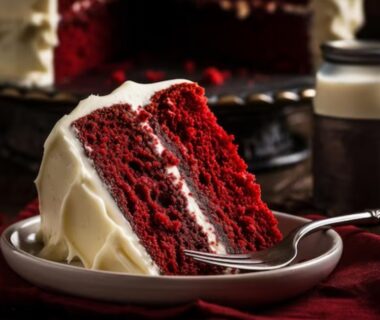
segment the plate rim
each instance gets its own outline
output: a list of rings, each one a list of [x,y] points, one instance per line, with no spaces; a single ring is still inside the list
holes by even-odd
[[[35,263],[52,265],[52,267],[74,272],[83,273],[88,273],[107,276],[108,277],[123,277],[127,278],[132,277],[134,278],[149,279],[153,281],[188,281],[192,282],[205,280],[210,281],[215,281],[226,280],[226,281],[268,277],[287,271],[290,272],[305,268],[312,267],[313,265],[322,263],[333,255],[338,254],[338,264],[343,248],[343,242],[340,236],[335,230],[330,229],[325,232],[332,238],[333,243],[331,248],[317,257],[278,269],[265,271],[234,274],[200,275],[148,275],[132,274],[121,272],[91,269],[86,268],[49,260],[36,256],[17,247],[11,241],[11,235],[21,227],[27,224],[32,224],[40,221],[40,216],[38,215],[14,223],[7,227],[1,234],[1,249],[8,264],[5,252],[3,251],[7,250],[28,260],[31,260]],[[287,218],[294,218],[297,220],[301,220],[306,223],[312,220],[294,215],[272,210],[275,216],[279,216]]]

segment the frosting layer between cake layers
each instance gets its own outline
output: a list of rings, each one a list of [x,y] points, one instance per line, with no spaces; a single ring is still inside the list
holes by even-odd
[[[172,80],[153,84],[143,85],[128,81],[108,96],[92,96],[82,101],[72,113],[62,118],[56,125],[46,141],[43,160],[36,183],[39,195],[41,218],[41,227],[39,235],[42,239],[45,245],[40,255],[45,258],[53,260],[65,260],[70,261],[74,258],[78,258],[87,268],[155,275],[159,274],[159,269],[140,242],[137,236],[100,179],[90,160],[85,156],[83,148],[71,126],[72,122],[100,108],[109,107],[116,104],[129,104],[134,111],[150,103],[150,98],[157,92],[188,80]],[[221,253],[226,252],[224,246],[218,242],[215,229],[202,212],[195,199],[191,196],[189,188],[181,177],[178,167],[167,167],[167,173],[175,176],[174,184],[181,180],[183,194],[187,200],[189,213],[193,215],[196,222],[206,234],[211,250]],[[165,149],[153,132],[152,137],[156,142],[156,151],[159,156]],[[144,122],[143,126],[150,126]]]
[[[57,4],[57,0],[2,0],[0,3],[1,7],[0,14],[0,81],[5,82],[12,82],[27,86],[37,85],[44,86],[53,84],[54,76],[54,48],[58,44],[57,27],[59,18]]]

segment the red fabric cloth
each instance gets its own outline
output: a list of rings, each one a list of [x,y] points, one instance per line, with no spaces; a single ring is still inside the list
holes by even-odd
[[[94,318],[111,316],[138,319],[166,319],[170,318],[193,319],[253,319],[257,320],[266,319],[380,319],[380,236],[362,230],[352,226],[336,228],[344,240],[344,250],[342,258],[338,266],[330,277],[308,292],[297,298],[280,304],[259,308],[236,309],[200,300],[179,306],[155,308],[129,305],[113,304],[69,296],[44,290],[36,287],[17,276],[7,265],[2,255],[0,255],[0,314],[6,319],[19,316],[23,314],[28,315],[31,309],[34,315],[57,319],[88,316]],[[19,218],[25,218],[35,214],[37,210],[35,203],[30,205],[20,214]],[[6,225],[4,217],[0,215],[0,232]]]

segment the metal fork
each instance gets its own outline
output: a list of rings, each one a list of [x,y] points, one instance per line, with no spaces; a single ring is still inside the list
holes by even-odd
[[[218,254],[202,252],[190,250],[184,250],[185,254],[199,261],[215,265],[246,270],[257,271],[271,270],[281,268],[288,265],[296,258],[299,241],[306,236],[319,230],[338,225],[360,222],[380,222],[380,209],[334,217],[310,222],[297,228],[292,231],[279,243],[271,248],[256,252],[244,254]]]

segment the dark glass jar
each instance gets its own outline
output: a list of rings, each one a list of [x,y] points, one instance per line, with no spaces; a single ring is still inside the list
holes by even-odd
[[[324,62],[317,74],[316,85],[316,96],[314,102],[313,170],[314,180],[314,194],[315,204],[321,209],[332,215],[373,208],[380,208],[380,43],[376,42],[354,41],[333,41],[322,45],[322,51]]]

